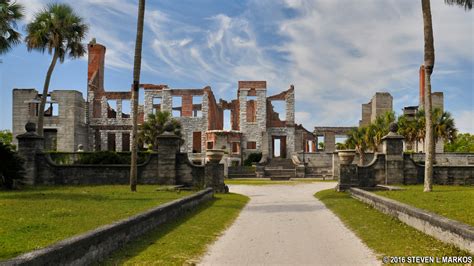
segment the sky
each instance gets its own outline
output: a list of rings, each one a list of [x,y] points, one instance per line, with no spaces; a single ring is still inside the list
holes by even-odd
[[[195,0],[163,1],[147,1],[146,10],[141,83],[167,84],[170,88],[201,88],[211,86],[217,99],[235,99],[238,80],[267,80],[268,95],[279,93],[294,84],[296,97],[296,121],[310,130],[315,126],[356,126],[361,118],[361,104],[369,102],[375,92],[384,91],[392,94],[395,113],[401,114],[403,106],[418,105],[418,70],[423,61],[423,28],[421,1],[407,0],[244,0],[237,1]],[[433,91],[444,91],[446,110],[452,113],[459,131],[474,133],[474,11],[467,12],[461,7],[445,5],[443,0],[432,0],[432,7],[436,60],[432,81]],[[85,44],[93,38],[107,47],[105,78],[106,89],[110,91],[128,91],[132,80],[133,57],[136,26],[137,0],[92,0],[60,1],[71,5],[90,27]],[[34,88],[41,91],[51,55],[28,50],[22,43],[0,59],[0,129],[12,129],[12,88]],[[52,77],[50,90],[71,89],[81,91],[86,98],[87,61],[86,57],[69,61],[57,65]],[[26,18],[19,25],[20,31],[50,0],[16,0],[25,6]]]

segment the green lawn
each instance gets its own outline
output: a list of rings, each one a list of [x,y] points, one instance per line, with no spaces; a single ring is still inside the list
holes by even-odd
[[[194,211],[178,219],[174,222],[166,224],[148,234],[144,237],[127,245],[123,248],[115,252],[104,264],[111,265],[176,265],[191,264],[195,263],[206,250],[207,246],[213,242],[235,219],[248,201],[248,197],[230,193],[228,194],[216,194],[214,199],[204,204]]]
[[[314,196],[319,199],[332,211],[365,243],[378,254],[379,257],[386,256],[433,256],[437,257],[446,256],[468,256],[469,254],[451,245],[445,244],[393,218],[374,209],[368,205],[350,197],[348,193],[337,192],[332,189],[317,192]]]
[[[0,191],[0,260],[10,258],[31,250],[43,247],[72,236],[141,212],[163,203],[191,194],[191,192],[156,191],[159,186],[153,185],[139,185],[137,193],[131,193],[128,186],[112,186],[63,186],[27,188],[21,191]]]
[[[423,193],[423,185],[415,185],[413,186],[401,186],[406,190],[396,191],[381,191],[375,192],[376,194],[408,204],[418,208],[427,210],[446,217],[452,219],[474,226],[474,186],[447,186],[435,185],[433,191],[429,193]]]
[[[294,185],[303,183],[322,182],[337,182],[334,180],[324,180],[321,178],[292,178],[291,180],[285,181],[274,181],[269,178],[235,178],[233,179],[227,179],[225,180],[225,184],[245,185]]]

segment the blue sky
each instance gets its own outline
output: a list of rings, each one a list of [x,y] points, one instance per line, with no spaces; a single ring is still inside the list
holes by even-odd
[[[147,1],[146,21],[143,52],[142,83],[168,84],[171,88],[201,88],[210,84],[217,98],[235,99],[238,80],[267,80],[270,95],[286,89],[294,83],[296,91],[296,120],[310,130],[315,126],[346,126],[357,125],[361,115],[360,104],[368,102],[376,91],[388,91],[394,96],[394,109],[399,115],[403,106],[418,105],[418,69],[423,60],[423,33],[420,1],[406,0],[365,0],[361,1],[339,0],[256,0],[236,1],[186,0],[170,1]],[[474,12],[465,12],[462,8],[445,5],[442,0],[433,0],[432,7],[436,55],[435,70],[432,77],[433,91],[443,91],[445,95],[445,109],[452,113],[460,131],[474,133]],[[107,90],[128,90],[132,80],[133,51],[135,37],[137,0],[83,0],[79,1],[58,1],[68,3],[90,24],[90,31],[85,43],[94,37],[107,48],[105,81]],[[0,129],[11,129],[12,88],[42,88],[46,71],[51,59],[50,55],[27,51],[25,45],[20,45],[3,57],[0,66]],[[52,78],[51,89],[74,89],[86,93],[87,57],[57,65]],[[32,19],[33,14],[51,1],[35,0],[16,0],[26,7],[26,22]],[[19,25],[23,30],[25,23]]]

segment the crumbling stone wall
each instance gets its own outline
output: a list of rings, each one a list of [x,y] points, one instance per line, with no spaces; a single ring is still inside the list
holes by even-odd
[[[266,112],[266,82],[262,81],[239,81],[238,97],[239,103],[239,109],[240,113],[239,118],[239,127],[242,134],[241,150],[246,157],[250,153],[256,152],[254,150],[246,151],[247,142],[256,142],[256,150],[262,150],[263,135],[266,130],[267,121],[266,120],[267,115]],[[247,112],[248,96],[256,96],[255,105],[256,117],[255,122],[249,122]]]
[[[78,145],[83,144],[86,148],[88,145],[88,131],[86,123],[86,105],[81,92],[70,90],[56,90],[49,93],[51,101],[57,104],[58,112],[57,116],[52,115],[44,117],[44,130],[56,130],[55,136],[58,140],[54,140],[57,150],[66,151],[75,151]],[[38,117],[39,104],[41,96],[36,89],[13,89],[13,134],[15,137],[24,132],[24,125],[28,122],[32,122],[37,123]],[[18,144],[15,139],[13,144]],[[44,137],[48,137],[46,133]],[[50,142],[50,140],[45,141]]]

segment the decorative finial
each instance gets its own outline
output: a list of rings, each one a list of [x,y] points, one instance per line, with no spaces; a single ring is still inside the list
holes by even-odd
[[[167,132],[172,132],[174,131],[174,127],[172,123],[169,121],[167,122],[166,122],[164,126],[164,130]]]
[[[36,132],[36,124],[32,122],[27,122],[25,125],[25,130],[29,133]]]
[[[398,124],[396,122],[392,122],[391,124],[390,122],[389,128],[390,132],[397,133],[398,129]]]
[[[89,44],[93,45],[96,44],[96,38],[92,38],[92,39]]]

